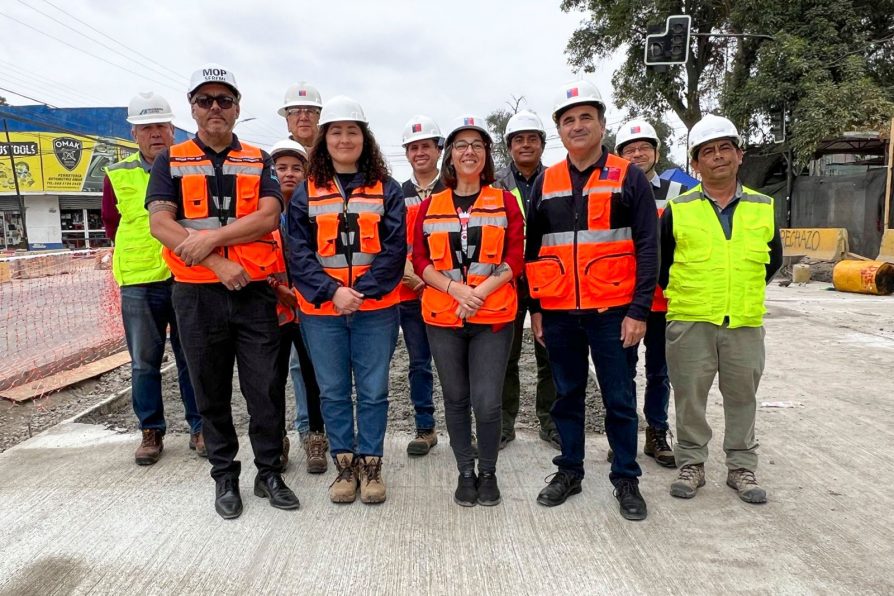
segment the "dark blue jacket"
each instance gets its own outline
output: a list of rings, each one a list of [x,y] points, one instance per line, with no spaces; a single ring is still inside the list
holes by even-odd
[[[288,206],[287,225],[288,265],[292,283],[307,301],[318,305],[331,300],[340,283],[326,273],[316,257],[316,229],[311,223],[308,214],[307,181],[295,189]],[[354,289],[368,298],[379,298],[392,291],[402,279],[407,255],[404,200],[400,185],[391,177],[384,184],[384,202],[385,214],[379,224],[381,251],[374,259],[369,270],[357,279]],[[345,192],[349,194],[363,183],[361,174],[356,174],[349,179],[340,176]]]

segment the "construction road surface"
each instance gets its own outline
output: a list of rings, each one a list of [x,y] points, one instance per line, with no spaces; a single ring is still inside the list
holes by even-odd
[[[588,472],[583,493],[550,510],[534,503],[555,453],[531,431],[524,432],[499,455],[498,474],[504,499],[498,507],[461,508],[451,501],[457,476],[445,432],[429,457],[410,460],[403,452],[409,435],[388,434],[384,470],[389,500],[380,506],[330,504],[325,493],[334,474],[308,476],[297,457],[285,477],[303,502],[300,511],[278,511],[252,495],[253,470],[249,449],[242,449],[244,515],[226,522],[214,513],[209,465],[187,449],[185,437],[171,437],[159,464],[146,468],[134,466],[132,456],[139,437],[79,423],[65,423],[0,454],[0,594],[631,594],[894,594],[894,299],[829,292],[827,283],[780,288],[773,282],[768,291],[767,365],[758,396],[759,479],[770,494],[766,506],[745,505],[726,484],[721,446],[723,427],[718,392],[708,402],[714,433],[705,486],[692,501],[670,498],[667,487],[676,474],[640,455],[644,474],[640,485],[649,507],[649,519],[635,523],[621,519],[608,481],[607,444],[603,435],[588,435]]]

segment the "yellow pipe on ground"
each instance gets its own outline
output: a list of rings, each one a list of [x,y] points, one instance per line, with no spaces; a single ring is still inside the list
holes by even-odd
[[[878,295],[887,295],[894,292],[894,266],[886,262],[865,260],[842,260],[833,267],[833,285],[837,291],[849,292]]]

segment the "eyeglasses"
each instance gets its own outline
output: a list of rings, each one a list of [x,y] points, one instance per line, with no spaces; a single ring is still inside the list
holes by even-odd
[[[464,153],[470,146],[474,152],[479,153],[484,152],[485,148],[485,144],[480,141],[469,142],[465,141],[457,141],[453,143],[453,149],[460,153]]]
[[[287,116],[298,116],[303,115],[309,117],[313,115],[319,115],[321,111],[317,108],[311,107],[293,107],[287,109],[286,112]]]
[[[228,95],[220,95],[216,96],[204,95],[199,95],[194,98],[193,103],[204,109],[210,109],[213,105],[216,102],[220,109],[225,110],[232,108],[237,102],[235,97]]]
[[[641,143],[634,143],[626,145],[621,151],[621,155],[624,156],[632,155],[636,153],[647,153],[654,152],[655,148],[652,144],[647,142]]]

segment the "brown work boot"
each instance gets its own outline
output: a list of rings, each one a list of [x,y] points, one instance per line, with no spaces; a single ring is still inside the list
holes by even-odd
[[[677,479],[671,483],[670,494],[675,497],[682,498],[692,498],[696,495],[697,489],[705,485],[705,477],[704,464],[688,464],[681,468]]]
[[[151,465],[156,463],[159,459],[163,450],[163,435],[161,431],[156,429],[142,429],[142,441],[135,453],[135,462],[139,465]]]
[[[304,447],[306,454],[306,468],[308,473],[315,474],[326,473],[328,465],[327,454],[329,447],[327,438],[325,434],[321,432],[309,432],[304,441]]]
[[[348,452],[346,453],[340,453],[335,456],[335,462],[338,473],[336,478],[329,488],[329,494],[330,500],[334,503],[351,503],[355,501],[358,484],[355,459],[353,453]]]
[[[756,504],[765,503],[767,499],[766,491],[757,482],[753,471],[743,468],[728,471],[727,485],[736,490],[740,499],[746,502]]]
[[[195,433],[191,433],[189,443],[189,448],[195,451],[199,457],[206,458],[208,457],[207,450],[202,432],[201,430]]]
[[[384,482],[381,476],[381,470],[382,464],[381,457],[367,456],[360,459],[358,465],[361,499],[363,503],[370,504],[383,503],[386,498],[386,490]]]
[[[676,468],[676,463],[674,453],[667,441],[668,429],[657,429],[647,425],[645,435],[644,454],[654,458],[659,465],[670,468]]]
[[[287,469],[289,461],[290,445],[290,440],[288,436],[284,434],[282,448],[282,453],[280,458],[281,468],[282,473]]]
[[[410,441],[407,447],[407,454],[415,456],[425,456],[438,442],[437,432],[433,429],[417,429],[415,438]]]

